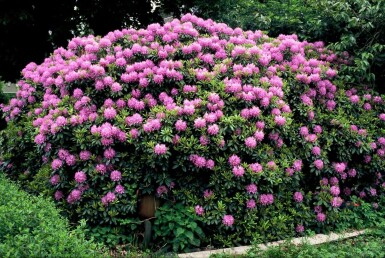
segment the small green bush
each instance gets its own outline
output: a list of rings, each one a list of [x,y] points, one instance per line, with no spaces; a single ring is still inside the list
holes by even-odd
[[[198,247],[201,245],[201,241],[204,237],[203,231],[200,227],[196,221],[198,220],[197,216],[191,211],[183,205],[181,203],[175,204],[166,203],[157,210],[156,215],[155,225],[154,227],[155,235],[158,239],[157,243],[158,242],[172,245],[172,249],[175,253],[181,250],[188,250],[194,247]]]
[[[102,257],[97,245],[85,239],[80,226],[72,232],[68,231],[68,222],[60,216],[53,203],[46,200],[41,197],[33,197],[20,190],[1,175],[0,177],[0,257]]]

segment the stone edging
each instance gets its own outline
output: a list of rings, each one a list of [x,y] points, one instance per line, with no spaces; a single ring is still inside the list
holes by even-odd
[[[310,237],[302,237],[292,239],[290,242],[296,245],[303,243],[308,243],[314,245],[345,239],[357,236],[365,233],[365,229],[360,231],[355,231],[348,233],[344,233],[340,234],[332,233],[328,235],[322,234],[318,234],[314,236]],[[183,258],[207,258],[213,254],[221,254],[225,253],[231,255],[239,255],[246,254],[248,250],[252,248],[252,246],[241,246],[237,247],[221,249],[190,253],[178,254],[178,257]],[[280,240],[282,241],[278,241],[265,244],[259,244],[258,246],[261,250],[265,250],[269,247],[279,245],[285,242],[285,240]]]

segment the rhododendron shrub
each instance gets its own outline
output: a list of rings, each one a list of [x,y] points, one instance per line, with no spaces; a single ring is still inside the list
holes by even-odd
[[[53,197],[72,219],[86,218],[91,225],[107,225],[125,228],[121,220],[138,217],[136,207],[140,194],[154,194],[161,198],[184,202],[204,225],[208,241],[222,245],[249,243],[257,233],[267,239],[282,238],[299,234],[308,229],[320,231],[333,228],[340,214],[353,195],[373,203],[383,191],[383,172],[385,151],[384,112],[383,97],[370,90],[360,92],[354,89],[345,89],[343,82],[338,80],[338,70],[344,61],[326,49],[322,42],[301,42],[293,35],[271,38],[259,31],[245,31],[188,14],[164,25],[154,24],[140,30],[126,29],[112,32],[101,38],[92,36],[71,39],[67,48],[59,48],[41,64],[30,63],[23,71],[16,98],[3,108],[9,127],[2,135],[2,167],[12,178],[30,180],[44,164],[52,166],[51,178],[47,178],[47,186],[56,190]]]

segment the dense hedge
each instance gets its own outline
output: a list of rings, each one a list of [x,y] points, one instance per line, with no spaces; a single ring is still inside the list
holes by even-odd
[[[5,178],[3,174],[0,175],[0,257],[99,257],[103,257],[97,245],[84,239],[84,235],[79,227],[76,231],[69,231],[68,223],[59,213],[52,202],[40,197],[34,197],[27,194]]]
[[[54,189],[54,198],[73,221],[84,217],[91,226],[114,228],[115,234],[130,235],[128,224],[137,222],[137,203],[139,195],[154,194],[161,198],[183,203],[194,213],[206,236],[205,242],[217,245],[249,244],[253,239],[271,240],[301,234],[307,229],[322,231],[333,229],[343,218],[340,211],[356,196],[374,204],[383,190],[385,143],[383,124],[385,119],[383,97],[368,89],[363,91],[346,87],[344,82],[338,79],[338,71],[347,61],[327,50],[322,42],[299,42],[295,34],[271,38],[259,31],[245,31],[188,14],[165,25],[153,24],[142,30],[127,29],[112,32],[102,38],[93,36],[71,39],[67,49],[59,48],[41,66],[31,62],[24,70],[17,97],[4,109],[9,126],[0,139],[2,146],[2,166],[11,177],[25,182],[43,174],[41,170],[51,166],[50,178],[46,179],[47,188]]]

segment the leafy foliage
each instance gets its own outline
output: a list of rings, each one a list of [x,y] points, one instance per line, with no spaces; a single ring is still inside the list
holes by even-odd
[[[42,197],[34,197],[27,194],[19,189],[12,183],[10,183],[1,173],[0,178],[0,218],[1,222],[0,229],[0,257],[65,257],[69,256],[84,257],[85,254],[95,257],[102,257],[103,255],[99,246],[90,241],[86,241],[83,231],[85,225],[84,220],[78,228],[73,231],[69,231],[69,226],[67,220],[60,216],[58,211],[52,202],[48,201]]]
[[[172,251],[177,252],[183,250],[188,250],[194,247],[197,248],[201,246],[201,241],[204,237],[203,229],[199,226],[197,217],[192,211],[187,209],[184,205],[179,203],[175,204],[166,203],[166,204],[159,208],[156,213],[156,218],[154,226],[154,237],[158,239],[156,242],[160,244],[164,243],[172,246]]]
[[[188,14],[163,25],[153,24],[142,30],[126,29],[109,33],[103,38],[91,36],[73,38],[66,48],[59,48],[41,64],[29,63],[24,70],[18,93],[4,109],[9,127],[0,134],[2,167],[10,177],[38,189],[47,185],[58,205],[73,222],[86,218],[91,234],[112,244],[138,239],[125,234],[139,235],[137,204],[141,195],[152,195],[164,200],[172,200],[186,208],[175,206],[177,217],[202,221],[205,237],[202,243],[224,246],[248,244],[254,241],[270,241],[304,234],[307,230],[327,232],[336,228],[335,221],[341,221],[348,203],[357,199],[375,204],[384,190],[385,122],[384,98],[374,90],[350,87],[338,74],[345,67],[346,57],[334,54],[321,42],[299,41],[296,35],[269,37],[261,31],[245,31]],[[178,250],[198,244],[194,235],[194,230],[180,220],[178,233],[165,232],[165,221],[171,221],[170,207],[166,206],[159,211],[157,236],[164,236],[174,244],[173,249]]]

